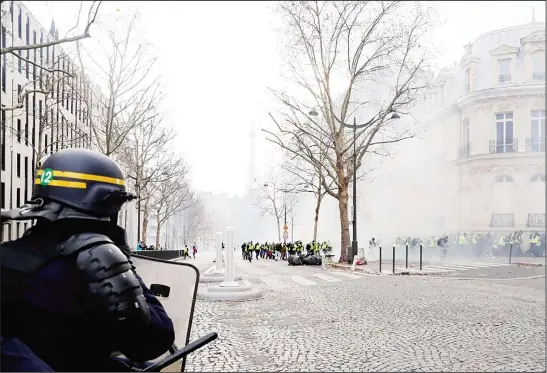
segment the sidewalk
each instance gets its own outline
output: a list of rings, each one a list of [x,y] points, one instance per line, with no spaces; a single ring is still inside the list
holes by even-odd
[[[520,266],[527,266],[542,267],[546,266],[546,258],[544,257],[513,257],[511,263],[515,265]]]

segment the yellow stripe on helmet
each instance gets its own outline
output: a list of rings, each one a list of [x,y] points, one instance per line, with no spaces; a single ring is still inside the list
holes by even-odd
[[[81,180],[94,181],[123,186],[125,185],[125,180],[99,175],[80,173],[67,171],[53,170],[53,177],[59,177],[75,179]],[[44,170],[39,170],[37,174],[39,176],[43,174]]]
[[[49,186],[64,187],[68,188],[85,189],[87,188],[87,184],[83,182],[68,181],[62,180],[51,180],[48,184],[43,186]],[[40,178],[36,178],[34,183],[38,185],[39,184],[41,184]]]

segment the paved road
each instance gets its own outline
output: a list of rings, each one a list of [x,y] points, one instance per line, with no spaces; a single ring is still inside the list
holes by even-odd
[[[537,280],[488,281],[484,280],[461,281],[450,278],[430,278],[426,276],[371,276],[307,267],[289,267],[286,262],[262,261],[244,262],[238,259],[237,266],[247,282],[265,290],[265,297],[258,301],[225,303],[198,301],[192,334],[194,339],[212,330],[220,334],[219,340],[189,357],[186,371],[545,371],[545,291]]]

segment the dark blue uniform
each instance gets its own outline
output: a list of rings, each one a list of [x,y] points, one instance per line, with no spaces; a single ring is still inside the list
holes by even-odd
[[[2,337],[7,340],[18,339],[55,371],[112,371],[120,368],[112,362],[111,353],[118,351],[131,360],[142,362],[159,357],[171,347],[175,338],[173,324],[160,303],[137,275],[149,310],[150,317],[149,322],[128,319],[123,321],[113,319],[90,290],[89,280],[77,265],[77,254],[52,258],[51,254],[67,237],[68,233],[56,234],[43,231],[48,229],[47,223],[44,228],[35,227],[33,232],[16,241],[2,243],[0,251],[2,262],[1,280],[2,302],[1,324]],[[25,263],[32,268],[33,262],[42,262],[35,271],[21,270]],[[27,370],[22,366],[8,367],[5,362],[2,367],[2,371]]]

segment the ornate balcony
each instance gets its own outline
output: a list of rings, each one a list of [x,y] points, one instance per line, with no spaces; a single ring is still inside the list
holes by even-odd
[[[530,213],[529,212],[528,217],[527,227],[532,228],[544,228],[545,226],[545,213]]]
[[[491,154],[508,153],[513,153],[518,152],[518,138],[515,138],[511,139],[505,139],[505,143],[500,143],[496,141],[498,140],[490,140],[489,143],[489,153]]]
[[[499,74],[498,77],[498,83],[502,84],[505,83],[510,83],[511,81],[511,74]]]
[[[525,140],[525,151],[528,152],[545,152],[545,137],[538,138],[536,137],[527,137]]]
[[[514,228],[514,214],[492,214],[491,219],[490,227],[495,228]]]

